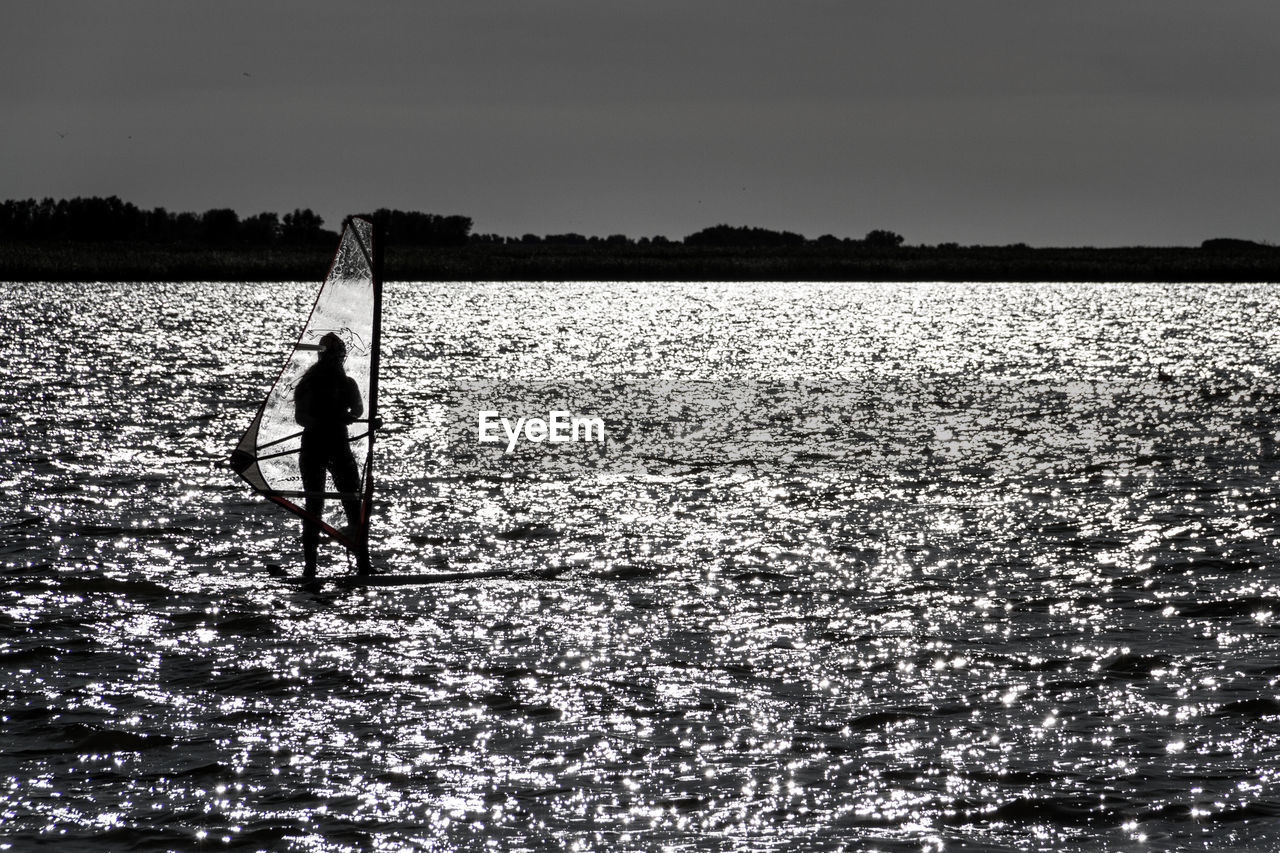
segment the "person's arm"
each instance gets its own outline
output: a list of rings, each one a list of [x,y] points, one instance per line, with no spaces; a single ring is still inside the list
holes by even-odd
[[[295,421],[305,429],[314,426],[314,418],[312,414],[312,402],[311,383],[302,380],[295,389]]]
[[[364,411],[363,404],[357,383],[353,378],[347,376],[347,383],[348,399],[347,406],[349,422],[353,422],[361,417]]]

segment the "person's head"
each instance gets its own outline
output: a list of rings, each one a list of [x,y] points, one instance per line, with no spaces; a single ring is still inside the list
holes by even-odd
[[[346,345],[337,334],[330,332],[320,338],[319,343],[321,348],[319,356],[320,361],[341,363],[346,358]]]

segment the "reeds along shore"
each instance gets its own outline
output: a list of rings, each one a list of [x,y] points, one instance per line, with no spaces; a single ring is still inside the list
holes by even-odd
[[[1242,248],[1127,248],[931,247],[801,246],[779,247],[704,247],[673,244],[648,246],[626,245],[475,244],[453,247],[387,247],[386,279],[408,281],[510,281],[613,280],[654,281],[985,281],[1280,282],[1280,248],[1265,246]],[[78,242],[0,243],[0,281],[114,281],[118,282],[319,280],[325,275],[333,247],[324,245],[257,248]]]

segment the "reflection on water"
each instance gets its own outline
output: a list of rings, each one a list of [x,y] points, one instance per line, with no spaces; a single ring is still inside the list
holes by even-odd
[[[15,850],[44,840],[62,849],[376,849],[851,849],[1275,849],[1280,843],[1280,658],[1275,431],[1280,300],[1267,286],[751,285],[393,285],[387,298],[376,559],[395,572],[428,570],[438,554],[456,568],[563,568],[561,574],[367,591],[303,592],[268,574],[267,564],[299,563],[298,524],[249,495],[221,463],[260,400],[313,286],[259,285],[5,285],[1,295],[0,482],[13,498],[0,516],[0,655],[4,662],[0,818]],[[601,457],[481,453],[458,427],[484,395],[510,407],[530,403],[552,383],[628,427]],[[332,547],[322,574],[348,570]]]

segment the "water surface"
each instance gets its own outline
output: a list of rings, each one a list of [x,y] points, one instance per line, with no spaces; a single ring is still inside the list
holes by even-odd
[[[275,374],[315,289],[303,284],[8,285],[0,290],[0,350],[8,375],[0,391],[0,480],[11,501],[0,513],[0,655],[4,661],[0,818],[12,849],[192,849],[345,851],[366,849],[975,850],[1273,850],[1280,845],[1280,652],[1275,438],[1280,300],[1269,286],[1182,285],[742,284],[390,285],[387,295],[375,561],[395,572],[505,568],[517,577],[385,590],[307,592],[281,580],[300,564],[298,523],[250,494],[222,464]],[[607,418],[608,446],[525,447],[511,455],[473,443],[472,417],[481,404],[517,413],[558,402]],[[322,553],[322,574],[347,573],[349,563],[331,546]]]

